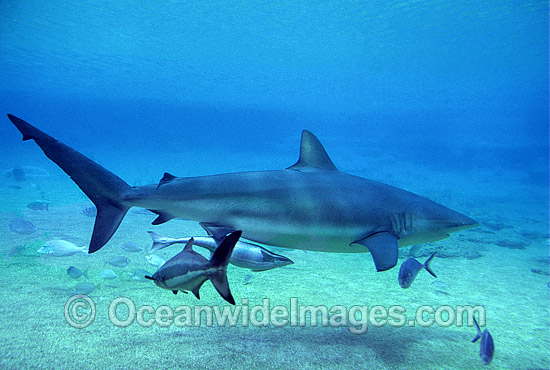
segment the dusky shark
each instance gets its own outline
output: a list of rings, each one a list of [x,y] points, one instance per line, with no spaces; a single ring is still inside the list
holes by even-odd
[[[171,290],[175,295],[179,291],[186,293],[190,291],[195,295],[197,299],[200,299],[199,291],[202,285],[205,281],[210,280],[220,295],[228,302],[234,305],[235,301],[230,291],[226,273],[227,266],[233,250],[241,235],[241,230],[233,232],[223,239],[212,255],[210,260],[193,250],[193,237],[188,241],[182,251],[173,257],[160,267],[158,271],[151,276],[146,275],[145,278],[154,281],[156,285],[164,289]]]
[[[23,140],[34,140],[47,156],[68,174],[97,207],[97,214],[89,248],[90,253],[97,251],[107,243],[117,229],[128,210],[133,206],[147,208],[158,215],[153,224],[161,224],[177,217],[205,223],[228,230],[242,230],[242,237],[258,243],[280,247],[338,253],[371,253],[378,272],[387,270],[397,265],[398,247],[445,239],[450,233],[478,226],[475,220],[425,198],[402,189],[342,172],[336,168],[318,139],[309,131],[302,131],[299,161],[283,170],[244,172],[182,178],[166,173],[158,184],[132,187],[117,176],[70,147],[19,118],[8,114],[10,120],[23,135]]]
[[[258,245],[239,240],[235,246],[228,262],[236,266],[249,269],[253,271],[264,271],[288,265],[294,262],[288,258],[270,251]],[[217,248],[226,235],[225,231],[214,233],[205,225],[201,224],[210,236],[193,236],[194,241],[194,245],[208,249],[212,254]],[[162,236],[154,232],[149,231],[153,244],[150,251],[152,253],[177,243],[187,243],[192,237],[173,238]]]

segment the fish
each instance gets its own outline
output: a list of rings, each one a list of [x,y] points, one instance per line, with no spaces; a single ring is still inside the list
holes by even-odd
[[[398,260],[398,247],[445,239],[452,233],[479,226],[478,221],[419,195],[390,185],[345,173],[337,169],[321,143],[314,134],[306,130],[302,131],[299,159],[295,164],[282,170],[243,172],[194,177],[178,177],[166,172],[159,183],[141,186],[131,186],[119,177],[67,145],[57,140],[18,117],[8,114],[8,118],[21,133],[24,141],[33,140],[51,160],[67,173],[92,201],[98,210],[89,246],[89,253],[97,252],[110,240],[130,208],[135,206],[148,209],[158,215],[153,224],[158,225],[175,218],[182,218],[207,224],[211,229],[215,227],[230,231],[242,230],[243,238],[257,243],[279,247],[335,253],[370,253],[377,271],[385,271],[394,267]]]
[[[136,243],[130,242],[128,242],[121,246],[121,247],[124,251],[129,252],[139,252],[143,250],[143,247],[140,245]]]
[[[486,329],[482,332],[475,318],[474,317],[474,322],[477,329],[477,333],[475,337],[472,341],[473,344],[481,338],[480,346],[480,350],[479,355],[482,361],[485,365],[489,365],[491,363],[494,353],[495,348],[494,347],[494,342],[492,337],[488,330]]]
[[[87,248],[86,246],[79,247],[72,243],[68,241],[64,240],[50,240],[37,250],[37,252],[43,254],[55,257],[62,257],[71,256],[80,253],[88,255]]]
[[[8,170],[3,170],[7,178],[12,178],[16,181],[23,181],[27,180],[31,178],[40,178],[49,177],[49,172],[44,169],[38,167],[32,166],[17,166]]]
[[[258,245],[239,240],[236,245],[230,258],[229,263],[238,267],[250,269],[253,271],[263,271],[292,264],[294,262],[286,257],[272,252]],[[197,236],[193,237],[194,241],[194,245],[208,249],[210,252],[214,252],[221,241],[226,235],[225,231],[217,229],[213,231],[202,225],[210,236],[206,237]],[[187,243],[192,237],[176,238],[170,238],[162,236],[154,232],[150,231],[148,232],[153,240],[153,244],[151,251],[157,251],[173,244],[178,243]],[[215,231],[218,235],[213,235]]]
[[[7,253],[7,257],[10,258],[14,256],[19,254],[23,249],[23,245],[15,245],[11,247]]]
[[[23,181],[26,179],[25,172],[22,167],[18,166],[14,168],[13,168],[11,172],[12,177],[17,181]]]
[[[10,222],[9,227],[10,230],[19,234],[25,235],[29,235],[32,234],[37,231],[37,228],[29,221],[23,218],[15,218]]]
[[[101,271],[99,275],[103,278],[109,280],[118,278],[118,275],[113,271],[109,269],[103,269],[105,270]]]
[[[118,257],[114,257],[106,262],[116,267],[124,267],[128,265],[131,261],[125,256],[116,256]]]
[[[35,201],[37,202],[32,202],[28,204],[27,203],[27,208],[31,209],[32,210],[44,210],[49,211],[49,204],[48,202],[40,201]]]
[[[195,295],[197,299],[200,299],[199,290],[205,281],[210,280],[217,291],[228,302],[234,305],[235,301],[230,290],[227,278],[226,271],[230,256],[234,248],[242,233],[240,230],[233,232],[227,236],[213,254],[210,260],[193,250],[193,237],[189,240],[181,252],[177,254],[169,260],[156,272],[151,276],[147,275],[146,278],[154,281],[157,286],[164,289],[171,290],[175,295],[180,291],[186,293],[190,291]]]
[[[152,265],[158,267],[160,267],[166,263],[166,262],[162,257],[155,255],[147,255],[145,257],[147,261],[148,262]]]
[[[74,266],[70,266],[67,270],[67,273],[71,278],[76,279],[80,278],[83,275],[87,277],[87,273],[86,272],[82,272],[81,270]]]
[[[149,281],[148,280],[145,276],[147,276],[151,274],[147,271],[142,269],[137,269],[131,273],[129,273],[129,275],[132,279],[133,280],[141,282]]]
[[[404,261],[400,268],[398,278],[399,283],[401,287],[405,289],[410,287],[417,275],[420,270],[424,268],[434,277],[437,278],[436,274],[430,268],[429,264],[436,254],[438,252],[434,252],[426,261],[423,265],[415,259],[411,257]]]
[[[81,295],[86,295],[90,294],[94,289],[95,291],[95,287],[93,284],[89,283],[81,283],[77,285],[76,285],[70,293],[74,295],[78,294]]]
[[[87,206],[81,210],[81,214],[82,214],[88,217],[96,217],[97,213],[97,208],[94,206]]]

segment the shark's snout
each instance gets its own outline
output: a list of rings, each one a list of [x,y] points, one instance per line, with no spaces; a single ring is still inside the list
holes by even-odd
[[[456,218],[450,221],[449,229],[450,232],[454,232],[468,229],[477,227],[479,224],[477,221],[465,215],[455,212],[456,214]]]

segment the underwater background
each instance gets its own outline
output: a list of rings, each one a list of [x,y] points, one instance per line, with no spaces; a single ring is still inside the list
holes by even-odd
[[[0,0],[0,112],[14,114],[93,159],[132,185],[157,184],[165,172],[185,176],[286,168],[297,161],[301,130],[308,129],[320,139],[336,166],[343,171],[410,190],[476,219],[481,225],[441,241],[401,249],[397,268],[377,274],[369,254],[336,254],[273,248],[295,264],[259,273],[229,265],[227,274],[236,303],[248,298],[250,308],[268,297],[273,305],[287,305],[294,296],[305,306],[403,305],[410,316],[420,305],[483,305],[486,310],[486,327],[496,342],[492,367],[498,369],[550,369],[548,162],[549,149],[548,2],[536,1],[125,1],[30,1]],[[139,326],[117,327],[108,319],[108,305],[117,297],[128,297],[138,306],[227,305],[208,282],[201,288],[201,301],[190,295],[174,294],[134,277],[137,269],[156,271],[146,258],[151,241],[147,230],[174,237],[205,234],[195,221],[175,220],[153,227],[154,214],[132,210],[106,247],[89,256],[51,257],[36,251],[48,241],[60,238],[80,246],[88,245],[93,227],[89,200],[71,180],[30,141],[22,143],[20,134],[4,115],[0,128],[0,297],[0,368],[127,368],[482,369],[475,326],[373,327],[356,336],[345,327],[221,327]],[[94,323],[82,330],[70,326],[64,315],[65,304],[83,282],[98,308]],[[437,280],[422,270],[410,289],[402,290],[397,281],[398,266],[410,255],[423,262],[434,250],[439,252],[431,265]],[[121,268],[106,261],[124,255],[132,262]],[[176,245],[157,254],[167,260],[181,249]],[[137,243],[145,250],[131,253],[120,248],[127,243]],[[76,279],[66,272],[71,265],[86,273]],[[14,177],[14,168],[26,171],[25,179]],[[115,271],[117,278],[105,278],[104,270]]]

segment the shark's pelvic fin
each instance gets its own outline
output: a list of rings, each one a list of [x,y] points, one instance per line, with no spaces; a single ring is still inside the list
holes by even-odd
[[[320,141],[311,132],[304,130],[302,134],[300,149],[300,156],[298,162],[286,169],[304,171],[315,169],[330,170],[337,170]]]
[[[203,222],[199,222],[200,226],[206,231],[208,235],[214,238],[218,244],[230,233],[234,231],[235,231],[235,229],[220,225],[212,223]]]
[[[131,187],[120,178],[80,153],[63,143],[50,136],[23,120],[10,114],[7,115],[10,120],[23,135],[23,140],[34,140],[44,153],[66,173],[94,203],[97,209],[97,213],[93,232],[89,247],[89,253],[95,252],[107,243],[117,229],[126,213],[130,207],[121,201],[122,197],[132,191]]]
[[[367,247],[372,255],[377,271],[385,271],[391,269],[397,264],[398,256],[398,241],[396,236],[388,232],[380,232],[369,236],[351,244],[359,244]]]

